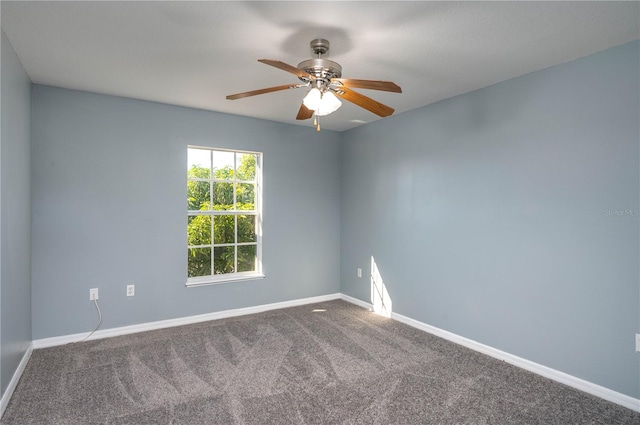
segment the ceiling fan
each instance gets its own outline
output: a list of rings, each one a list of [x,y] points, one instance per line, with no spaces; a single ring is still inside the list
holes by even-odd
[[[342,74],[342,67],[336,62],[322,58],[329,52],[329,42],[324,39],[315,39],[310,42],[312,54],[318,56],[299,63],[297,67],[276,60],[260,59],[258,61],[296,75],[302,83],[283,85],[229,95],[225,99],[232,100],[289,89],[304,87],[312,87],[305,97],[296,117],[297,120],[305,120],[314,117],[314,124],[320,132],[319,117],[330,114],[338,109],[341,104],[339,98],[349,101],[381,117],[393,115],[394,109],[359,93],[352,88],[359,88],[401,93],[401,88],[393,82],[383,81],[341,78]]]

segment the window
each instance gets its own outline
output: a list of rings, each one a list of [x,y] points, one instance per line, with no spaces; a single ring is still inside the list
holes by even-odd
[[[195,285],[263,277],[261,273],[261,153],[241,151],[235,151],[188,146],[187,194],[187,234],[188,240],[187,285]]]

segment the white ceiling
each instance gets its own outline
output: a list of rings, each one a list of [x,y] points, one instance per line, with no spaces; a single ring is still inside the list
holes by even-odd
[[[294,66],[311,56],[308,42],[315,38],[324,37],[332,43],[329,58],[343,65],[343,77],[394,81],[404,89],[402,94],[365,90],[358,91],[394,108],[397,114],[640,38],[640,2],[628,2],[240,2],[93,2],[86,1],[60,2],[2,1],[2,27],[34,83],[109,94],[310,126],[310,120],[302,122],[294,120],[306,89],[289,90],[232,101],[224,99],[229,94],[297,82],[296,76],[256,61],[261,58],[280,60]],[[323,128],[342,131],[381,118],[345,101],[341,110],[322,119]]]

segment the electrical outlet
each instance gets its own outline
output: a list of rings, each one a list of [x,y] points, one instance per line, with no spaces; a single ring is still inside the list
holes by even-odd
[[[362,270],[361,268],[357,268],[357,276],[358,278],[362,278]]]
[[[135,295],[135,285],[131,284],[132,285],[127,285],[126,290],[126,295],[127,297],[131,297]]]
[[[90,300],[98,300],[99,296],[98,295],[98,288],[91,288],[90,291]]]
[[[636,351],[639,352],[640,352],[640,334],[636,334]]]

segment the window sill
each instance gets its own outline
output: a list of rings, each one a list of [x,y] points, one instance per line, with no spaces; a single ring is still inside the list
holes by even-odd
[[[256,280],[265,278],[265,274],[252,272],[253,273],[241,273],[230,275],[206,276],[205,277],[191,278],[188,279],[185,285],[187,287],[191,287],[204,286],[228,283],[240,281]]]

